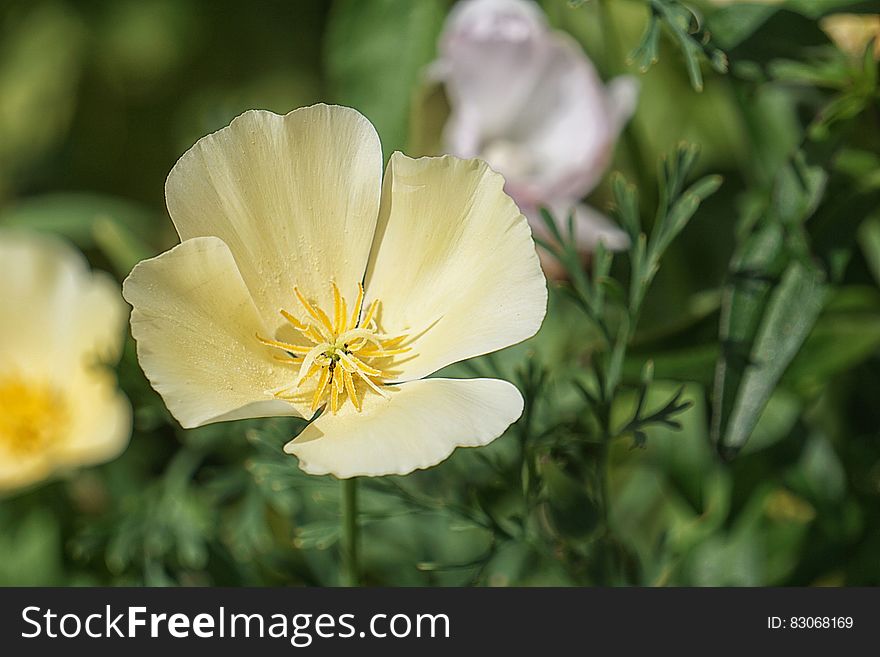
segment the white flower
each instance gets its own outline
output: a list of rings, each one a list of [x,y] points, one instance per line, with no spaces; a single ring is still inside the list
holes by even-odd
[[[56,470],[106,461],[118,455],[127,445],[131,430],[131,406],[118,389],[113,375],[103,365],[120,357],[126,309],[115,281],[102,273],[91,273],[82,257],[72,248],[49,237],[2,231],[0,235],[0,491],[18,488],[46,478]]]
[[[634,110],[638,92],[637,82],[629,76],[616,78],[605,88],[588,58],[569,34],[549,29],[539,7],[529,0],[466,0],[455,5],[448,18],[439,45],[439,59],[432,67],[432,75],[444,82],[452,111],[444,132],[445,150],[460,157],[481,157],[506,178],[506,190],[529,218],[537,235],[547,236],[537,208],[545,205],[563,225],[571,212],[575,212],[578,243],[583,251],[592,251],[599,239],[610,249],[628,248],[628,236],[597,211],[579,202],[596,187],[610,162],[617,137]]]
[[[142,368],[184,428],[238,418],[286,415],[310,418],[323,406],[323,413],[286,447],[306,472],[339,476],[403,474],[441,462],[458,446],[483,446],[501,434],[522,413],[522,396],[510,382],[490,379],[422,379],[446,365],[516,343],[536,333],[546,310],[546,287],[526,220],[503,190],[503,179],[481,162],[450,157],[413,159],[393,153],[382,181],[382,156],[377,132],[363,116],[349,108],[317,105],[282,115],[249,110],[223,129],[202,139],[177,162],[166,183],[167,204],[182,243],[168,252],[139,264],[124,283],[124,295],[134,308],[131,321]]]

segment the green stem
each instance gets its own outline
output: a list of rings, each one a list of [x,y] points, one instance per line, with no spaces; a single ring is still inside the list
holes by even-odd
[[[610,434],[606,434],[602,447],[601,454],[598,464],[598,474],[600,493],[600,497],[602,501],[601,507],[602,521],[608,533],[610,534],[609,515],[609,488],[608,477],[610,444],[611,438]]]
[[[616,76],[627,72],[625,51],[613,19],[610,0],[600,0],[597,6],[603,36],[605,73],[609,76]],[[635,129],[631,121],[623,128],[620,136],[627,158],[644,197],[648,191],[652,198],[656,191],[651,187],[651,177],[646,169],[644,157],[641,145],[635,133]]]
[[[359,529],[357,503],[357,478],[350,478],[341,480],[342,492],[342,585],[351,587],[360,586],[358,539]]]
[[[604,391],[607,395],[602,404],[599,417],[602,435],[602,442],[599,454],[595,463],[595,473],[597,485],[596,495],[598,500],[601,520],[601,531],[599,544],[601,569],[600,583],[605,586],[614,585],[618,569],[614,549],[614,538],[609,519],[610,513],[610,501],[608,475],[609,467],[609,455],[612,441],[614,437],[611,421],[611,410],[617,389],[616,383],[612,389]]]
[[[606,436],[602,449],[601,455],[597,463],[598,495],[600,502],[600,509],[602,525],[602,533],[599,545],[601,553],[600,561],[602,569],[600,583],[605,586],[614,586],[617,582],[618,567],[615,550],[615,542],[609,519],[610,512],[609,485],[608,478],[609,462],[610,438]]]

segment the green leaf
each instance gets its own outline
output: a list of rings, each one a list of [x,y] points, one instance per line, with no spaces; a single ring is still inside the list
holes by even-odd
[[[796,478],[813,498],[833,504],[839,504],[845,495],[847,484],[847,475],[844,468],[829,439],[819,431],[809,437],[803,451]]]
[[[791,165],[783,167],[779,171],[774,185],[772,197],[772,208],[777,218],[785,224],[797,224],[801,223],[813,214],[821,201],[827,181],[827,174],[821,167],[807,164],[804,154],[798,151],[793,158]]]
[[[720,187],[722,179],[719,175],[707,176],[695,183],[673,204],[664,220],[658,224],[659,228],[656,232],[656,237],[651,241],[648,258],[649,262],[656,263],[671,243],[685,227],[703,201]]]
[[[828,13],[840,10],[852,10],[862,7],[868,10],[869,2],[856,0],[787,0],[774,3],[757,1],[732,3],[713,12],[708,18],[708,29],[713,35],[719,46],[725,49],[732,49],[748,39],[757,32],[772,18],[779,14],[779,18],[796,18],[795,13],[810,19],[816,19]]]
[[[330,548],[339,541],[341,532],[339,520],[323,520],[309,523],[301,526],[297,529],[294,544],[298,549],[311,549],[324,550]]]
[[[814,394],[826,385],[829,380],[843,372],[855,367],[875,354],[880,346],[880,301],[876,290],[870,288],[850,286],[838,289],[827,303],[825,309],[805,343],[783,378],[783,384],[805,395]]]
[[[333,99],[337,102],[358,109],[373,122],[381,138],[386,159],[394,150],[403,150],[408,134],[408,121],[413,93],[423,69],[434,58],[436,41],[441,29],[446,11],[445,3],[440,0],[373,0],[366,2],[355,0],[338,0],[333,5],[328,24],[326,39],[326,66]]]
[[[625,177],[616,171],[612,176],[611,180],[615,203],[611,210],[618,219],[620,224],[624,227],[632,242],[636,242],[641,231],[641,226],[639,208],[638,191],[634,184],[628,183]]]
[[[541,477],[547,502],[548,518],[552,524],[554,532],[564,537],[572,539],[583,539],[589,536],[596,528],[600,520],[600,512],[595,500],[590,496],[583,482],[574,478],[552,459],[547,459],[541,463]]]
[[[873,8],[876,13],[876,5],[870,0],[786,0],[783,5],[785,9],[799,13],[810,18],[818,18],[826,14],[844,10],[856,11],[860,9],[864,11],[868,11]]]
[[[126,199],[87,193],[56,193],[28,198],[7,206],[0,211],[0,226],[6,226],[53,233],[62,235],[84,250],[100,248],[103,243],[115,242],[123,249],[119,252],[121,258],[124,251],[137,251],[137,255],[154,249],[146,246],[155,238],[157,220],[161,219],[146,208]],[[111,229],[107,229],[108,222],[117,225]],[[107,234],[107,230],[115,231],[114,235]]]
[[[803,405],[801,400],[796,394],[779,386],[771,396],[762,412],[749,440],[743,448],[741,454],[751,454],[767,448],[783,440],[789,435],[803,411]]]
[[[145,246],[125,225],[106,216],[98,216],[93,225],[92,230],[95,243],[111,262],[117,274],[121,277],[127,276],[137,263],[153,255]]]
[[[708,21],[709,28],[721,47],[729,49],[736,46],[757,31],[778,9],[773,5],[737,3],[710,14]]]
[[[744,445],[774,387],[812,328],[824,302],[825,274],[812,264],[803,224],[814,214],[824,195],[828,175],[821,168],[809,165],[801,152],[797,152],[776,174],[770,196],[758,211],[758,216],[763,216],[763,225],[746,237],[733,259],[728,283],[723,293],[719,335],[721,340],[722,352],[716,370],[713,406],[712,437],[722,454],[731,456]],[[812,295],[797,299],[797,294]]]
[[[658,57],[660,30],[660,25],[654,13],[652,12],[648,25],[639,45],[627,58],[628,63],[635,64],[642,73],[646,72],[658,61]]]
[[[712,44],[711,35],[705,31],[698,16],[686,5],[676,0],[652,0],[650,4],[652,13],[662,20],[674,39],[677,41],[685,62],[691,84],[694,90],[703,91],[703,81],[701,67],[701,59],[705,57],[717,72],[726,73],[728,65],[726,55]],[[643,43],[652,36],[649,31],[645,36]]]
[[[859,229],[858,236],[859,242],[866,261],[877,283],[880,284],[880,216],[866,220],[862,223]]]
[[[788,266],[777,289],[773,292],[760,326],[750,356],[750,365],[745,370],[730,417],[718,446],[723,455],[732,456],[746,443],[782,374],[803,344],[813,327],[823,307],[827,292],[824,274],[819,270],[795,261]]]
[[[4,532],[0,540],[0,553],[4,556],[0,562],[0,586],[50,586],[59,584],[61,575],[61,540],[59,524],[49,509],[42,509],[35,507],[34,511],[14,523],[7,521],[4,525]]]
[[[714,394],[712,430],[714,441],[719,443],[722,430],[727,424],[736,394],[749,361],[749,353],[773,284],[773,277],[777,276],[784,265],[783,246],[783,231],[779,226],[771,224],[749,237],[734,260],[731,268],[730,281],[723,291],[719,332],[722,351],[716,368]]]

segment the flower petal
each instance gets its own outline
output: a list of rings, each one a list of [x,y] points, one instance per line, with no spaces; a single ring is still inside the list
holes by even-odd
[[[56,466],[74,466],[96,464],[115,458],[127,447],[131,433],[132,421],[132,409],[128,400],[117,388],[114,376],[106,371],[94,370],[84,372],[72,378],[66,390],[71,416],[67,429],[68,434],[65,440],[59,442],[51,457]]]
[[[8,490],[34,483],[48,476],[58,467],[91,464],[110,459],[123,450],[131,433],[131,409],[127,399],[118,390],[114,376],[102,366],[117,359],[122,345],[126,308],[117,283],[105,273],[90,271],[83,256],[68,244],[50,235],[3,230],[0,236],[0,382],[8,375],[53,386],[63,401],[63,420],[49,443],[37,450],[21,452],[0,443],[0,490]]]
[[[45,451],[38,451],[24,455],[15,455],[7,453],[7,449],[0,448],[0,493],[10,492],[40,481],[52,474],[53,464],[49,457],[49,453]]]
[[[275,399],[267,391],[292,380],[291,373],[273,360],[271,350],[259,343],[256,337],[265,327],[242,279],[229,248],[217,237],[205,237],[188,240],[158,257],[139,263],[123,284],[123,296],[133,307],[131,318],[132,333],[137,341],[139,362],[154,388],[161,394],[169,410],[185,428],[226,420],[277,415],[301,415],[291,404]]]
[[[455,380],[438,378],[411,382],[400,386],[387,399],[374,394],[365,398],[363,411],[359,413],[349,407],[335,415],[326,412],[311,424],[295,439],[285,446],[285,451],[298,457],[301,469],[310,474],[332,474],[338,477],[401,475],[433,466],[447,458],[456,447],[473,447],[486,445],[504,432],[522,414],[523,400],[517,388],[506,381],[490,379]]]
[[[435,77],[444,81],[452,108],[452,115],[444,133],[450,152],[462,157],[478,156],[482,141],[509,133],[515,124],[523,106],[528,103],[543,66],[547,28],[545,18],[536,4],[522,0],[472,0],[457,3],[450,12],[439,44],[440,58],[432,68]]]
[[[258,309],[273,331],[284,323],[278,312],[283,307],[299,316],[301,311],[293,295],[294,284],[322,307],[332,306],[330,282],[334,277],[345,297],[353,298],[364,273],[378,213],[382,157],[378,136],[370,122],[355,110],[337,106],[317,105],[296,110],[283,117],[267,111],[247,111],[225,128],[198,141],[174,166],[166,183],[166,204],[182,241],[199,236],[217,236],[227,244]]]
[[[611,159],[614,145],[622,125],[617,116],[617,108],[611,106],[608,93],[593,65],[570,35],[560,31],[548,32],[547,41],[548,55],[527,104],[522,108],[515,134],[524,135],[519,144],[520,149],[531,154],[531,166],[527,175],[509,180],[514,197],[521,202],[547,202],[556,199],[577,200],[588,194],[601,179]],[[513,190],[522,186],[527,196],[523,201]]]
[[[380,326],[389,335],[411,330],[413,338],[407,342],[412,355],[395,363],[395,380],[404,381],[423,377],[451,363],[506,347],[532,336],[540,326],[546,310],[547,291],[527,222],[511,199],[502,191],[504,180],[481,161],[450,157],[412,159],[394,152],[389,163],[385,179],[379,224],[365,284],[367,300],[381,299]]]
[[[640,88],[639,80],[635,76],[627,75],[621,75],[608,82],[607,89],[607,100],[615,131],[615,137],[621,132],[636,110]]]
[[[462,157],[481,157],[505,177],[509,193],[521,207],[564,201],[574,203],[589,193],[600,180],[610,161],[615,140],[634,109],[638,88],[632,77],[617,78],[606,88],[589,59],[570,34],[549,28],[537,4],[521,0],[472,0],[457,4],[446,23],[440,42],[440,57],[432,67],[436,78],[444,81],[452,110],[444,131],[446,151]]]
[[[0,371],[7,369],[44,375],[59,374],[62,381],[72,368],[87,365],[94,365],[95,361],[116,362],[123,342],[126,309],[117,283],[106,273],[91,272],[81,254],[66,243],[49,235],[2,231],[0,235],[0,307],[11,311],[0,313]]]

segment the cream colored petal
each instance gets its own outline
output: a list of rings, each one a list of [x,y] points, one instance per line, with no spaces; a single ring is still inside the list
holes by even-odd
[[[0,236],[0,355],[4,360],[19,354],[46,352],[44,356],[48,361],[61,352],[63,332],[57,330],[58,322],[69,318],[75,306],[74,299],[79,287],[77,283],[87,272],[84,259],[70,247],[58,240],[46,236],[15,231],[1,231]]]
[[[547,291],[528,223],[511,199],[502,190],[505,181],[482,161],[450,157],[412,159],[396,152],[389,162],[384,185],[380,219],[366,282],[367,300],[381,299],[380,328],[389,334],[412,330],[411,353],[395,363],[396,379],[401,381],[421,378],[449,364],[515,344],[533,335],[541,325],[546,309]]]
[[[100,370],[89,371],[83,370],[77,373],[67,373],[66,388],[62,391],[63,409],[63,423],[57,427],[58,432],[44,448],[31,453],[14,453],[0,444],[0,491],[9,491],[30,485],[52,476],[56,471],[102,463],[117,457],[128,446],[132,425],[132,412],[130,402],[117,388],[115,379],[109,372]]]
[[[14,369],[21,374],[58,375],[62,378],[69,369],[94,360],[116,361],[123,341],[126,309],[117,283],[107,274],[90,271],[82,255],[71,246],[52,236],[0,230],[0,373]]]
[[[65,327],[74,343],[73,348],[88,355],[85,361],[86,365],[92,364],[95,359],[103,363],[116,363],[120,357],[127,329],[128,308],[123,299],[119,283],[108,274],[101,272],[93,272],[89,286],[82,293],[77,301],[76,319]]]
[[[141,366],[171,412],[186,429],[217,421],[250,417],[299,414],[291,404],[274,399],[267,391],[291,380],[291,372],[273,359],[272,350],[257,342],[256,335],[266,330],[226,244],[218,238],[206,237],[188,240],[162,255],[138,264],[124,283],[123,296],[133,306],[131,324]]]
[[[53,465],[46,452],[41,452],[25,455],[11,454],[0,446],[0,494],[11,492],[43,480],[52,474]]]
[[[292,291],[296,284],[308,298],[328,308],[332,302],[330,283],[334,277],[346,298],[353,298],[364,273],[378,213],[382,159],[380,142],[373,126],[357,111],[339,106],[315,105],[281,116],[265,111],[248,111],[237,118],[229,126],[198,141],[174,166],[166,183],[166,204],[182,241],[199,236],[218,236],[228,245],[257,308],[273,330],[283,325],[278,309],[284,308],[305,319]]]
[[[66,391],[70,417],[66,436],[52,451],[52,459],[57,467],[71,467],[98,464],[112,459],[119,455],[128,445],[132,426],[132,408],[126,397],[119,392],[114,376],[106,370],[93,369],[83,371],[71,381]]]
[[[104,273],[92,273],[80,252],[58,239],[47,235],[1,231],[0,236],[0,384],[8,377],[37,385],[52,385],[61,399],[57,432],[47,445],[31,453],[10,450],[8,445],[0,445],[0,489],[20,488],[50,476],[57,467],[94,463],[112,458],[124,449],[131,432],[131,411],[127,399],[118,391],[114,377],[102,369],[101,363],[113,362],[118,358],[123,339],[124,318],[127,312],[118,283]]]
[[[301,469],[310,474],[332,474],[340,478],[363,476],[402,475],[438,464],[449,456],[456,447],[473,447],[485,445],[501,435],[522,414],[523,400],[517,388],[506,381],[490,379],[455,380],[438,378],[416,381],[400,385],[387,399],[374,394],[366,395],[363,412],[358,413],[348,405],[335,416],[326,411],[296,438],[285,446],[285,451],[298,457]]]

